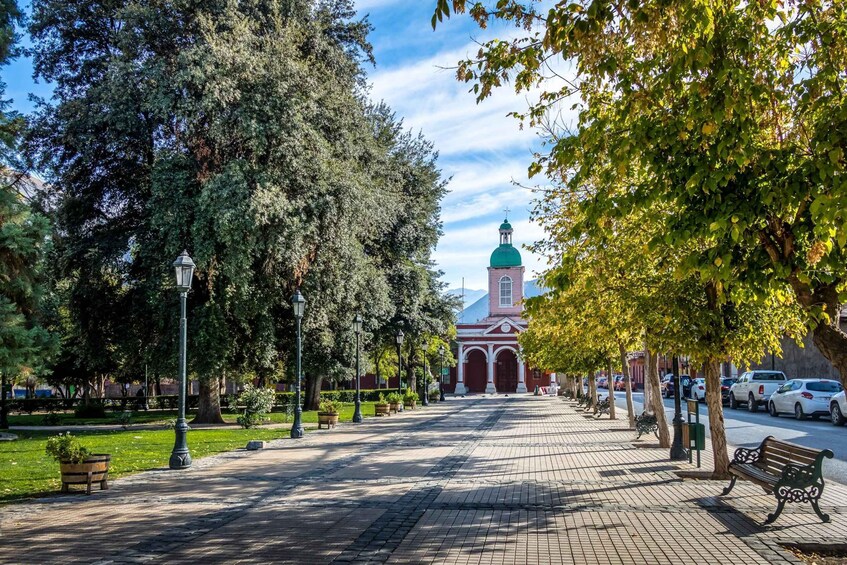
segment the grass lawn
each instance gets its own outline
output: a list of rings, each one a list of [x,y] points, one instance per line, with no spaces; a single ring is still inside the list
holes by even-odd
[[[49,431],[13,431],[20,439],[10,442],[0,442],[0,502],[58,492],[61,487],[58,464],[45,454],[46,439],[56,433]],[[174,430],[135,430],[131,428],[125,431],[85,431],[73,432],[92,453],[110,453],[112,457],[109,475],[113,478],[141,471],[167,467],[174,440]],[[249,430],[239,429],[196,429],[189,432],[188,441],[193,459],[217,453],[244,447],[249,440],[269,440],[289,437],[290,431],[288,427],[270,429],[261,427]],[[352,405],[343,407],[339,421],[348,422],[352,419],[353,409]],[[303,423],[317,423],[317,411],[304,411]],[[374,414],[373,403],[362,402],[362,412],[366,417]],[[272,413],[271,420],[275,423],[284,423],[287,417],[286,413]],[[235,414],[224,414],[225,420],[235,422]],[[174,418],[175,414],[168,414],[163,420]],[[78,421],[70,417],[69,423]]]

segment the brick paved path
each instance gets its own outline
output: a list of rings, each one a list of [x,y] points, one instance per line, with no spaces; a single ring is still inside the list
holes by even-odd
[[[0,506],[0,563],[84,562],[89,563],[159,562],[330,563],[360,562],[493,564],[498,563],[743,563],[792,562],[777,542],[796,541],[847,542],[847,488],[828,483],[822,506],[832,515],[832,523],[822,526],[807,505],[790,505],[773,527],[760,527],[775,501],[753,485],[740,483],[726,500],[717,498],[724,482],[680,480],[673,471],[690,466],[669,464],[666,449],[637,448],[623,421],[591,420],[560,399],[526,396],[454,399],[420,410],[317,433],[301,441],[281,440],[262,452],[236,452],[199,460],[188,472],[153,471],[114,481],[111,491],[44,499],[36,503]]]

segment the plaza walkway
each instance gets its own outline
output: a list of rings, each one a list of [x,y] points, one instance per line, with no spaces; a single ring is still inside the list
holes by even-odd
[[[33,503],[0,506],[0,562],[42,563],[55,562],[112,563],[163,562],[316,563],[363,562],[491,564],[500,563],[794,563],[780,543],[819,541],[844,543],[847,538],[847,487],[828,483],[822,506],[832,517],[831,524],[822,525],[807,505],[790,505],[773,527],[760,526],[775,502],[757,487],[740,482],[729,498],[717,498],[724,482],[681,480],[674,471],[692,467],[668,463],[666,450],[635,446],[624,421],[592,420],[558,398],[524,396],[453,399],[430,408],[310,434],[302,441],[281,440],[260,452],[236,452],[199,460],[189,472],[153,471],[114,481],[110,491],[50,498]]]

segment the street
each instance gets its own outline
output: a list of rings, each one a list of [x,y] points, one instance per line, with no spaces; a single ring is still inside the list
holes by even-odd
[[[810,419],[799,421],[789,416],[771,417],[763,407],[757,413],[751,413],[743,406],[735,411],[725,405],[723,410],[728,443],[734,447],[757,447],[763,438],[769,435],[804,446],[821,449],[827,448],[833,451],[834,459],[824,461],[824,477],[847,485],[847,428],[833,426],[828,419],[814,420]],[[707,437],[709,433],[708,410],[705,404],[700,403],[700,421],[705,424]],[[643,405],[643,393],[637,391],[633,396],[636,414],[641,413]],[[616,406],[626,409],[626,399],[624,391],[615,391]],[[663,399],[669,423],[673,420],[673,399]],[[682,418],[687,421],[686,403],[682,402]],[[600,398],[604,398],[609,392],[604,389],[599,389]]]

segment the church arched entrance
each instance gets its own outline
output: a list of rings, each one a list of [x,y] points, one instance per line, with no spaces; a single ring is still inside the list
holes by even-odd
[[[508,349],[501,349],[496,355],[495,378],[495,385],[498,393],[515,393],[517,389],[518,379],[518,362],[515,353]]]
[[[467,363],[465,367],[465,384],[469,392],[476,393],[481,393],[485,391],[487,380],[487,362],[485,353],[477,349],[470,351],[467,355]]]

